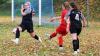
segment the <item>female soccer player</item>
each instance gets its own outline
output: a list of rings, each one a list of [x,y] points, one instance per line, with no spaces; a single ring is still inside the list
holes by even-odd
[[[60,24],[56,29],[56,31],[51,34],[49,39],[51,39],[56,36],[58,35],[56,34],[60,35],[58,37],[58,43],[59,41],[58,45],[59,43],[59,49],[63,49],[63,38],[68,32],[67,33],[66,28],[69,29],[69,22],[68,24],[64,18],[65,16],[68,12],[67,6],[69,5],[65,5],[67,4],[65,2],[62,6],[62,10],[61,15],[60,17],[54,17],[49,21],[53,22],[54,20],[59,19],[60,21],[59,20]]]
[[[22,21],[20,25],[12,31],[14,32],[12,33],[15,33],[15,39],[13,40],[11,40],[17,44],[19,43],[20,32],[22,31],[22,32],[26,30],[27,30],[27,31],[31,36],[37,40],[39,40],[41,43],[41,39],[34,33],[33,26],[32,15],[34,15],[35,14],[32,8],[30,11],[30,4],[26,2],[24,5],[23,7],[22,5],[21,11],[22,17]]]
[[[71,5],[70,3],[71,9],[68,13],[66,17],[68,19],[69,16],[70,18],[70,32],[73,40],[73,44],[74,54],[76,55],[79,51],[79,38],[78,40],[79,34],[80,34],[82,29],[82,25],[81,20],[83,23],[83,27],[87,26],[86,25],[86,20],[82,13],[81,12],[77,7],[75,3],[71,3]]]

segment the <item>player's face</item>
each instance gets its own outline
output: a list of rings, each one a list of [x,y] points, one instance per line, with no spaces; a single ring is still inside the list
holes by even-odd
[[[65,5],[68,6],[69,6],[69,2],[65,2]]]
[[[25,4],[24,7],[25,5],[25,9],[29,8],[29,4]]]
[[[62,10],[66,9],[65,8],[63,4],[62,6]]]

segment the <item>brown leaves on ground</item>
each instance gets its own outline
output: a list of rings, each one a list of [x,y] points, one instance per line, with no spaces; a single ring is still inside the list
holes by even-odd
[[[1,22],[0,27],[0,56],[72,56],[73,51],[72,46],[72,40],[70,34],[66,35],[67,36],[63,37],[64,39],[64,49],[63,51],[59,51],[58,47],[57,38],[57,37],[52,39],[51,41],[47,40],[48,38],[48,36],[45,36],[45,33],[51,33],[55,31],[55,28],[41,27],[37,28],[39,27],[35,27],[35,31],[37,35],[41,36],[41,38],[43,41],[43,43],[42,44],[37,42],[36,41],[35,39],[31,38],[27,32],[21,33],[20,40],[20,44],[18,45],[16,45],[12,42],[11,41],[12,38],[13,40],[14,36],[11,32],[11,30],[15,27],[16,23],[15,25],[11,23],[3,24]],[[90,23],[89,27],[86,28],[82,30],[82,34],[81,32],[79,39],[80,39],[80,52],[79,56],[100,56],[100,22],[90,22]]]

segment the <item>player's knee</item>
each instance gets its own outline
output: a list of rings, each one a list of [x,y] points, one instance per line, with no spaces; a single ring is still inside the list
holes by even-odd
[[[17,27],[19,31],[22,31],[22,28],[21,27]]]
[[[18,27],[16,28],[15,28],[11,31],[16,34],[17,31],[20,31],[18,32],[22,31],[22,29]]]
[[[16,33],[17,29],[18,28],[15,28],[11,31],[14,33]]]
[[[77,40],[77,37],[72,37],[73,40]]]
[[[72,39],[75,40],[77,40],[77,33],[72,33],[74,34],[70,34],[72,35]]]

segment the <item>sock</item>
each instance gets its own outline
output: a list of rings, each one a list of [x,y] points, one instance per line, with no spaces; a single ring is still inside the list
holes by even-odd
[[[36,35],[33,37],[37,40],[39,40],[39,37]]]
[[[20,32],[18,28],[17,27],[16,34],[16,38],[19,38],[20,36]]]
[[[58,34],[54,32],[54,34],[53,32],[50,36],[50,39],[56,36]]]
[[[63,45],[59,45],[59,47],[63,47]]]
[[[77,51],[78,46],[77,41],[78,40],[73,40],[73,47],[74,51]]]
[[[63,40],[61,35],[59,38],[58,36],[58,43],[59,41],[58,45],[59,43],[59,47],[63,47]]]
[[[79,49],[79,39],[77,39],[77,46],[78,44],[77,49]]]

